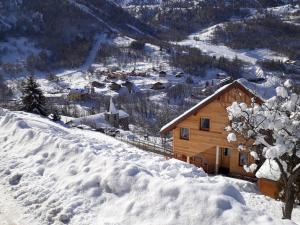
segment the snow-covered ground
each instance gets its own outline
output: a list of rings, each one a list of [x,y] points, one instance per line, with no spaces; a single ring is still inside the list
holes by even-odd
[[[28,214],[25,213],[25,209],[21,207],[21,206],[12,196],[10,192],[5,186],[1,186],[0,191],[0,224],[3,225],[40,225],[34,219],[32,215]]]
[[[220,182],[226,182],[231,184],[240,191],[240,192],[244,199],[247,206],[251,208],[255,208],[259,207],[262,212],[268,215],[273,218],[281,218],[282,212],[282,202],[278,201],[276,201],[273,199],[264,195],[260,194],[257,188],[256,184],[251,183],[246,181],[220,176],[216,176],[212,179],[217,181]],[[294,209],[292,219],[296,224],[300,224],[300,208],[298,205],[298,207]]]
[[[14,205],[18,207],[16,218],[24,218],[22,225],[35,224],[29,220],[34,218],[37,225],[67,223],[76,225],[141,224],[149,225],[166,224],[256,224],[294,224],[290,221],[281,221],[279,212],[280,208],[277,202],[258,194],[253,184],[243,181],[221,177],[208,177],[203,170],[176,160],[166,160],[161,156],[145,152],[97,132],[66,128],[41,117],[22,112],[11,112],[0,109],[0,180],[1,190],[0,195],[1,217],[5,218],[6,224],[19,224],[11,220],[14,207],[9,206]],[[294,211],[295,221],[299,221],[300,212],[298,208]],[[11,204],[4,199],[10,199]]]
[[[147,77],[133,76],[128,76],[127,80],[133,83],[137,91],[151,92],[151,100],[159,103],[164,101],[166,98],[164,90],[151,91],[151,87],[157,82],[163,83],[165,87],[169,87],[173,85],[186,83],[186,80],[189,76],[193,81],[193,86],[199,88],[204,87],[206,82],[216,78],[218,74],[224,72],[215,68],[209,69],[198,76],[192,76],[185,74],[180,78],[175,76],[183,70],[170,66],[169,57],[168,53],[160,50],[159,46],[146,43],[145,48],[145,53],[148,57],[121,63],[113,57],[109,58],[105,65],[101,63],[95,65],[95,59],[98,52],[101,51],[101,45],[110,43],[119,47],[129,47],[134,39],[124,36],[119,36],[111,39],[104,35],[96,35],[93,47],[88,55],[84,64],[78,68],[67,70],[52,72],[61,80],[58,82],[48,81],[45,73],[36,73],[38,81],[46,95],[49,94],[66,94],[71,90],[76,90],[86,91],[93,81],[101,82],[105,85],[101,88],[95,88],[95,92],[104,95],[114,96],[119,94],[109,89],[110,82],[115,82],[119,84],[125,83],[120,79],[107,80],[105,76],[96,76],[89,73],[88,70],[91,66],[97,71],[108,71],[113,68],[118,68],[118,72],[123,73],[129,73],[134,70],[138,73],[146,73]],[[220,26],[223,24],[219,24],[206,29],[199,33],[192,35],[186,40],[179,44],[195,46],[211,55],[224,56],[231,59],[237,56],[244,61],[249,63],[247,74],[250,76],[266,77],[260,67],[256,65],[256,61],[261,58],[276,57],[275,53],[262,49],[254,51],[239,51],[231,49],[225,46],[215,45],[211,44],[209,40],[216,26]],[[17,79],[12,79],[6,82],[15,90],[15,96],[18,96],[17,90],[17,83],[21,83],[19,78]],[[159,71],[166,71],[166,77],[159,77]],[[214,79],[215,83],[219,82]]]
[[[67,92],[67,88],[72,89],[84,90],[88,86],[94,81],[105,83],[104,88],[95,88],[95,92],[105,95],[113,96],[118,94],[109,89],[110,82],[115,82],[119,84],[124,83],[124,80],[119,79],[107,80],[105,76],[94,76],[87,72],[88,68],[91,66],[97,71],[107,71],[113,68],[118,68],[120,73],[131,73],[133,70],[138,73],[145,73],[149,76],[144,77],[136,76],[128,76],[127,80],[133,83],[138,91],[149,91],[153,84],[157,82],[163,83],[166,87],[172,85],[185,83],[186,78],[190,75],[186,74],[181,77],[176,77],[176,73],[183,72],[180,69],[171,67],[169,64],[169,55],[165,52],[160,51],[160,47],[147,43],[145,45],[145,53],[149,56],[148,60],[143,59],[133,60],[132,61],[121,65],[114,57],[108,58],[106,65],[99,63],[94,63],[97,51],[101,51],[101,44],[106,43],[110,43],[119,47],[128,47],[135,40],[123,35],[110,40],[104,35],[96,36],[94,45],[90,52],[84,65],[77,69],[54,73],[60,78],[60,82],[51,82],[42,76],[38,77],[38,81],[44,91],[49,94],[58,93],[63,93]],[[191,76],[194,82],[193,86],[204,86],[206,81],[216,78],[217,74],[223,71],[213,68],[206,71],[206,74],[200,74],[203,76]],[[151,99],[158,100],[158,102],[162,100],[162,91],[155,91],[151,97]],[[159,71],[164,71],[168,74],[164,77],[159,77]],[[154,67],[157,71],[153,71]]]
[[[287,4],[286,5],[274,7],[267,8],[267,10],[268,12],[278,16],[284,16],[291,15],[291,14],[299,12],[299,5],[294,6],[296,7],[291,6],[293,5]]]
[[[260,67],[256,63],[260,60],[270,59],[277,60],[286,61],[288,58],[275,52],[268,49],[257,49],[253,50],[245,49],[233,49],[227,46],[220,44],[214,44],[210,41],[215,29],[219,26],[223,26],[223,23],[220,23],[198,32],[191,35],[186,39],[176,43],[176,44],[194,47],[199,48],[202,52],[207,54],[211,56],[220,57],[224,57],[232,60],[237,57],[237,58],[246,63],[249,64],[246,69],[248,77],[264,77],[264,73]]]
[[[210,55],[215,55],[213,56],[219,57],[223,56],[229,59],[233,59],[236,57],[243,61],[251,64],[255,64],[259,60],[266,59],[283,60],[287,60],[287,57],[279,55],[279,54],[270,50],[266,49],[246,50],[248,49],[242,50],[235,50],[223,45],[217,45],[210,43],[210,40],[216,27],[224,25],[222,24],[218,24],[203,30],[200,32],[190,35],[187,39],[180,42],[178,44],[191,46],[196,47],[206,53]]]

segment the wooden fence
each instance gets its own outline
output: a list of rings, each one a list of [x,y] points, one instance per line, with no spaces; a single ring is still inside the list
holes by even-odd
[[[116,136],[115,138],[121,141],[137,147],[143,150],[155,153],[168,157],[173,157],[173,153],[172,148],[168,146],[165,144],[160,144],[136,138],[134,139],[128,139],[127,137],[121,136]]]

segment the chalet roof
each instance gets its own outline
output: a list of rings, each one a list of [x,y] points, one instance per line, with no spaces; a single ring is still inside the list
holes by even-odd
[[[248,88],[239,80],[237,80],[220,88],[213,94],[204,99],[196,105],[185,112],[167,124],[161,128],[160,133],[162,135],[167,133],[174,129],[178,123],[179,123],[200,110],[226,92],[234,88],[239,88],[249,95],[250,97],[254,97],[258,99],[258,101],[262,102],[263,101],[260,97],[255,94]]]

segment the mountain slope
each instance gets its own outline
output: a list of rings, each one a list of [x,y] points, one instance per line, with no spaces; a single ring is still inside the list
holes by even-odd
[[[4,43],[2,48],[0,43],[0,55],[3,56],[8,53],[14,41],[19,42],[18,37],[27,38],[36,48],[41,49],[39,53],[35,54],[23,54],[27,56],[19,61],[27,61],[29,64],[29,70],[36,69],[46,71],[50,71],[56,68],[77,67],[83,63],[87,54],[92,47],[95,36],[104,33],[112,36],[122,34],[136,38],[136,37],[155,36],[155,30],[149,26],[144,24],[117,5],[113,3],[103,0],[96,1],[90,0],[54,0],[50,1],[30,0],[22,1],[8,1],[0,4],[0,41]],[[18,40],[11,40],[16,37]],[[7,60],[1,59],[6,63]],[[27,59],[28,55],[32,57]]]
[[[60,0],[46,1],[32,0],[34,1],[25,0],[23,1],[9,1],[1,4],[0,11],[1,12],[0,23],[2,32],[10,30],[27,33],[35,31],[37,32],[49,32],[52,28],[52,33],[59,27],[64,28],[84,25],[91,29],[94,26],[99,26],[99,23],[105,27],[109,31],[113,31],[128,32],[128,34],[137,34],[135,29],[133,29],[129,26],[135,26],[145,34],[153,33],[153,29],[142,23],[137,19],[133,17],[121,8],[115,4],[105,0],[100,0],[96,1],[92,0],[68,0],[64,1]],[[67,19],[62,23],[61,18]],[[84,26],[79,28],[84,30]],[[92,24],[88,24],[87,22],[92,22]],[[69,32],[72,29],[68,29]]]
[[[179,5],[182,4],[191,4],[196,5],[200,3],[198,2],[209,2],[209,0],[188,0],[184,1],[178,0],[109,0],[123,6],[142,5],[152,5],[175,4]],[[284,0],[234,0],[236,1],[228,0],[219,0],[221,3],[229,5],[231,4],[235,4],[240,5],[238,4],[243,4],[243,7],[247,6],[248,8],[249,6],[256,7],[264,7],[277,6],[283,4],[287,4],[288,1]],[[292,2],[294,1],[290,1],[288,2]]]

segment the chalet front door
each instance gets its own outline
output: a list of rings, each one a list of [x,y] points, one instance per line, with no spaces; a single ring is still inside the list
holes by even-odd
[[[223,173],[229,173],[230,163],[230,149],[228,148],[221,148],[221,165],[220,172]]]

